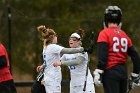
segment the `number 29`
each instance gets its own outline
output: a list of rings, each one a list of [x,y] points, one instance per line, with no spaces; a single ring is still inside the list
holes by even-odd
[[[113,45],[113,51],[116,52],[126,52],[128,47],[128,40],[125,38],[123,38],[113,37],[114,44]],[[118,47],[121,46],[120,48]]]

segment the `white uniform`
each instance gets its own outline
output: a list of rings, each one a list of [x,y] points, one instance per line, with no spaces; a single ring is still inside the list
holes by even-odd
[[[76,57],[81,56],[85,58],[84,62],[81,64],[73,66],[69,66],[71,76],[70,87],[70,93],[83,93],[84,83],[86,78],[86,70],[88,61],[88,57],[87,53],[77,53],[75,54],[64,54],[61,58],[62,61],[68,61],[76,59]],[[95,93],[95,90],[93,82],[93,78],[89,69],[88,70],[88,74],[87,78],[86,91],[84,93]]]
[[[64,47],[54,44],[50,44],[46,47],[44,47],[43,52],[43,60],[45,65],[44,74],[44,79],[45,83],[44,86],[45,84],[46,93],[61,93],[61,83],[62,77],[61,70],[60,66],[56,67],[53,66],[53,63],[60,60],[60,53],[61,51]]]

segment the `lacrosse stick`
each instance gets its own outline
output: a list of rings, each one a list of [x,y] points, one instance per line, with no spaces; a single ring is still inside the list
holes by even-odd
[[[94,38],[94,32],[92,32],[89,38],[90,44],[88,53],[91,54],[94,46],[95,45]],[[86,89],[87,79],[88,74],[88,70],[89,64],[87,63],[86,73],[85,78],[84,86],[83,90],[85,93]]]
[[[43,78],[44,75],[43,72],[39,72],[39,73],[33,85],[32,84],[31,93],[46,93],[44,85],[41,84],[41,82]]]

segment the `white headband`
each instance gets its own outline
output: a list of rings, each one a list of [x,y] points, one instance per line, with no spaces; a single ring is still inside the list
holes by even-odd
[[[80,35],[76,33],[73,33],[73,35],[72,33],[70,37],[73,38],[81,39]]]

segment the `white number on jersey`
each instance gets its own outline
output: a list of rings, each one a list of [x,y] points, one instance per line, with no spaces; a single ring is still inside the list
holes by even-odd
[[[123,38],[113,37],[114,44],[113,45],[113,51],[116,52],[121,52],[119,51],[123,52],[126,52],[128,47],[128,40],[125,38]],[[121,48],[117,48],[120,46],[121,46]]]

